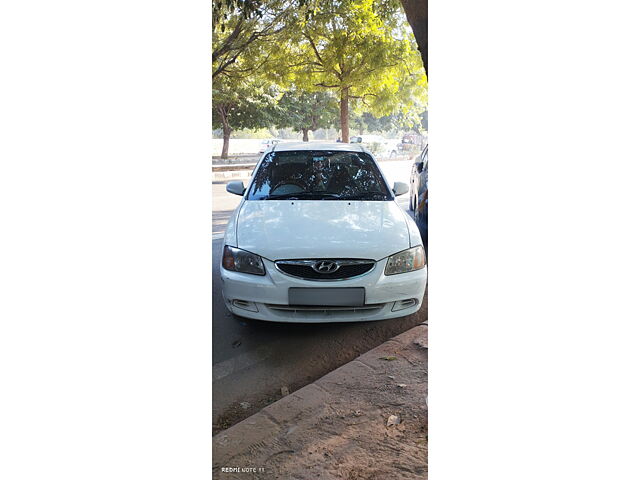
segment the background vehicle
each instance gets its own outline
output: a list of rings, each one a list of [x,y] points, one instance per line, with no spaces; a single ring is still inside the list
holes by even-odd
[[[416,133],[409,133],[402,136],[401,142],[399,146],[401,151],[406,152],[415,152],[422,148],[426,142],[426,138]]]
[[[400,140],[394,139],[387,139],[379,135],[359,135],[350,137],[350,143],[360,143],[377,156],[381,158],[387,158],[396,156],[401,150]]]
[[[262,142],[259,151],[259,153],[263,153],[269,148],[274,145],[278,144],[281,141],[278,139],[267,139]]]
[[[427,245],[428,207],[428,146],[426,146],[416,160],[412,167],[410,182],[410,208],[414,213],[414,218],[420,230],[424,245]]]

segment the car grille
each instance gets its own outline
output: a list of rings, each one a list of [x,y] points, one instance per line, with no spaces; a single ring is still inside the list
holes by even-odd
[[[380,310],[385,304],[376,304],[366,305],[358,307],[336,306],[328,307],[330,306],[310,305],[297,306],[285,305],[266,304],[268,308],[275,310],[297,312],[322,312],[326,313],[333,312],[355,312]]]
[[[276,315],[280,317],[299,320],[324,318],[329,319],[336,316],[343,318],[362,319],[379,313],[386,304],[376,304],[366,305],[359,307],[338,307],[316,306],[294,306],[267,304],[266,306]]]
[[[285,274],[304,279],[320,281],[325,280],[338,280],[347,279],[363,275],[371,271],[375,266],[376,262],[372,260],[348,259],[342,259],[340,260],[294,260],[276,261],[276,266],[278,270]],[[337,270],[328,272],[318,271],[313,267],[320,263],[333,263],[337,265]]]

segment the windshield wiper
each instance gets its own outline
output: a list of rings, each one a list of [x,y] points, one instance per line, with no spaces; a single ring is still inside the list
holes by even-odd
[[[291,193],[275,195],[269,195],[262,198],[262,200],[270,200],[291,199],[299,199],[302,195],[303,191],[298,193]]]
[[[389,198],[384,193],[378,192],[364,192],[359,194],[343,197],[343,199],[352,200],[386,200]]]
[[[321,192],[316,191],[312,192],[299,192],[274,195],[270,195],[262,199],[265,200],[271,200],[294,199],[330,199],[334,198],[338,199],[341,198],[340,195],[334,193],[328,192]]]

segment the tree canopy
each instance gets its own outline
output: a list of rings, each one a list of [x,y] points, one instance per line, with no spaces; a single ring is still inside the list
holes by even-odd
[[[275,125],[279,128],[291,128],[295,131],[299,131],[303,133],[303,141],[309,141],[308,135],[309,131],[315,131],[321,128],[329,128],[334,124],[337,117],[338,111],[336,100],[326,92],[310,92],[298,89],[294,89],[284,93],[278,102],[277,107],[276,114],[274,118]]]
[[[285,1],[264,2],[261,14],[248,19],[242,10],[230,12],[218,19],[218,24],[214,24],[212,43],[212,102],[213,126],[221,127],[223,132],[223,143],[222,158],[227,158],[230,136],[232,129],[265,127],[271,125],[270,107],[274,106],[277,93],[276,88],[264,78],[273,53],[278,47],[279,34],[290,24],[291,4]]]
[[[231,130],[241,128],[290,127],[303,133],[303,139],[308,141],[308,132],[338,124],[343,142],[349,142],[349,119],[367,113],[373,118],[390,117],[395,125],[418,126],[427,101],[427,81],[416,45],[397,0],[270,0],[266,1],[220,0],[213,3],[214,15],[212,54],[212,95],[214,126],[221,126],[223,131],[223,158],[227,153]]]
[[[321,89],[332,89],[340,99],[340,124],[342,132],[342,141],[349,142],[349,109],[351,101],[378,116],[393,113],[397,105],[410,105],[421,101],[419,92],[426,96],[426,76],[420,68],[420,59],[410,34],[404,27],[404,19],[391,10],[381,12],[372,0],[333,0],[324,2],[309,19],[299,19],[295,28],[290,32],[291,41],[285,54],[289,60],[289,74],[295,84],[310,91]]]
[[[408,21],[412,29],[419,50],[422,58],[424,70],[428,75],[428,0],[400,0]],[[214,32],[216,24],[227,16],[229,11],[239,10],[245,18],[249,18],[253,16],[260,16],[263,2],[259,0],[213,0],[212,5],[212,14],[214,25]],[[320,0],[298,0],[298,5],[302,7],[308,5],[312,6],[306,10],[305,15],[309,16],[313,14],[315,8]],[[385,11],[391,10],[395,7],[397,0],[377,0],[378,10]]]

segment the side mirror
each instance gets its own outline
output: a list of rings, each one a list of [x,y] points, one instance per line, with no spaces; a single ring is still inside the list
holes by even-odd
[[[396,196],[399,196],[405,194],[409,191],[409,187],[406,183],[402,182],[395,182],[394,184],[393,191]]]
[[[226,185],[226,189],[229,193],[237,195],[243,195],[245,191],[244,182],[242,181],[231,181]]]
[[[418,173],[420,173],[422,172],[424,167],[424,163],[421,161],[416,163],[416,169]]]

